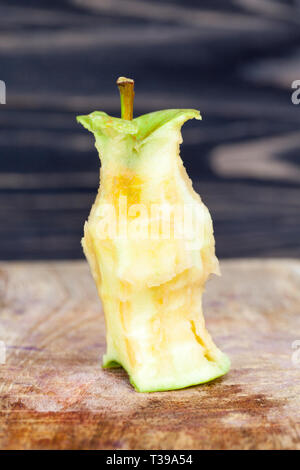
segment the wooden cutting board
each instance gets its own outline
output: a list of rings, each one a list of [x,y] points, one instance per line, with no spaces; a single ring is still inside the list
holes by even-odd
[[[205,314],[208,327],[216,342],[231,358],[232,368],[228,375],[211,383],[177,391],[142,394],[134,392],[123,369],[102,370],[100,360],[105,348],[104,318],[86,262],[42,263],[0,263],[0,339],[6,344],[6,363],[0,366],[0,448],[5,449],[261,449],[300,448],[300,355],[295,348],[300,340],[300,262],[291,260],[241,260],[222,262],[223,278],[214,278],[209,282],[205,299]]]

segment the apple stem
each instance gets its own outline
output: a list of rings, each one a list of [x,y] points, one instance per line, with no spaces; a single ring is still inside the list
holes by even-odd
[[[127,120],[133,120],[133,112],[134,90],[134,81],[135,80],[123,77],[119,77],[116,83],[117,83],[120,92],[121,110],[121,118]]]

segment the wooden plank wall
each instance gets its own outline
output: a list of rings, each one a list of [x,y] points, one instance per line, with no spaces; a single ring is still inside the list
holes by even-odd
[[[100,109],[118,116],[119,103],[115,80],[120,74],[136,78],[135,115],[162,108],[191,107],[201,109],[204,121],[189,123],[184,127],[182,153],[185,164],[203,199],[208,205],[214,217],[218,256],[222,257],[259,256],[297,257],[300,252],[299,189],[300,107],[291,103],[291,82],[300,78],[300,5],[297,1],[244,0],[226,1],[116,0],[26,1],[1,1],[0,28],[0,79],[7,83],[7,104],[0,107],[0,259],[69,259],[82,257],[80,243],[83,221],[87,216],[97,188],[99,164],[92,138],[75,121],[75,115]]]

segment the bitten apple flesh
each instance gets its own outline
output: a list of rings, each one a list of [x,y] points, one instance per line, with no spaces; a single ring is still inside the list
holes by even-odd
[[[130,381],[137,391],[150,392],[177,389],[210,381],[226,373],[230,365],[228,357],[217,348],[206,329],[202,312],[202,296],[206,280],[211,273],[219,274],[218,262],[215,254],[215,247],[211,217],[200,197],[193,189],[179,154],[179,146],[182,141],[181,128],[185,121],[193,118],[201,119],[199,112],[191,109],[170,109],[147,114],[132,120],[113,118],[102,112],[95,112],[86,116],[79,116],[77,121],[94,134],[101,161],[100,186],[96,199],[84,228],[83,248],[91,269],[104,309],[106,324],[107,351],[103,358],[103,367],[123,366],[128,373]],[[155,239],[151,238],[103,236],[103,205],[111,205],[119,214],[120,201],[127,200],[127,229],[129,234],[136,229],[137,203],[150,210],[153,204],[187,205],[201,211],[202,219],[200,243],[193,247],[184,239],[173,237]]]

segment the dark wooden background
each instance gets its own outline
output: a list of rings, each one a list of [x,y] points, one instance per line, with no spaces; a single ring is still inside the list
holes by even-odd
[[[201,109],[204,121],[187,123],[183,133],[182,157],[198,191],[211,210],[214,220],[218,255],[222,257],[259,256],[280,256],[297,257],[300,253],[299,187],[300,107],[291,103],[291,82],[300,78],[300,2],[293,1],[249,0],[224,1],[168,0],[32,0],[22,1],[9,0],[0,2],[0,78],[7,84],[7,105],[0,105],[0,259],[67,259],[82,257],[80,242],[83,224],[96,193],[99,164],[92,137],[75,122],[75,115],[102,109],[114,115],[119,115],[119,101],[115,80],[120,74],[136,79],[135,115],[163,108],[191,107]]]

